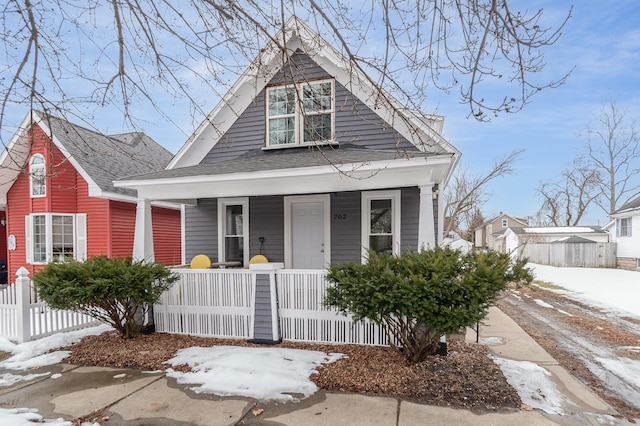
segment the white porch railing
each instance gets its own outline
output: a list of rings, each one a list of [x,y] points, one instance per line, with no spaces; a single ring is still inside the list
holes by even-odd
[[[31,281],[28,276],[27,268],[20,268],[17,273],[17,278],[14,283],[0,291],[0,336],[19,342],[24,342],[54,334],[58,332],[75,330],[98,324],[100,322],[89,316],[72,311],[52,309],[45,302],[37,300],[37,294]]]
[[[277,272],[277,288],[281,333],[284,340],[290,340],[321,343],[336,343],[374,345],[388,345],[383,328],[367,320],[354,322],[351,316],[345,316],[339,313],[335,309],[325,307],[323,303],[326,290],[329,284],[326,280],[324,270],[288,270],[284,269]]]
[[[174,269],[180,278],[171,289],[163,293],[159,302],[154,305],[154,318],[156,331],[204,336],[250,338],[252,323],[255,292],[250,271],[239,269],[216,269],[206,270]]]
[[[174,269],[181,279],[168,291],[163,294],[160,302],[154,306],[154,317],[157,331],[217,337],[253,338],[255,284],[250,270],[224,269],[206,269],[202,270]],[[387,338],[381,327],[368,321],[355,323],[350,316],[343,316],[334,309],[326,308],[323,304],[327,283],[324,270],[293,270],[281,269],[276,272],[280,334],[284,340],[324,343],[335,343],[377,345],[387,345]]]

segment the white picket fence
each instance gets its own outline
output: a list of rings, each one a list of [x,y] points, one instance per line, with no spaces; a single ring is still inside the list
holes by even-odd
[[[376,345],[384,345],[388,344],[383,328],[367,320],[354,322],[351,316],[344,316],[332,308],[325,307],[323,303],[326,290],[329,284],[325,277],[325,272],[321,270],[289,270],[283,269],[276,273],[279,312],[281,333],[284,340],[290,340],[320,343],[334,343]]]
[[[234,269],[202,270],[178,269],[180,280],[173,285],[171,289],[163,293],[160,300],[153,308],[156,331],[214,337],[227,337],[250,338],[255,290],[250,271]]]
[[[153,306],[156,331],[216,337],[252,338],[254,316],[255,284],[250,270],[204,270],[175,269],[181,278],[172,288],[163,294],[159,303]],[[328,284],[323,270],[281,270],[276,271],[278,311],[281,337],[286,340],[322,343],[335,343],[377,345],[388,345],[383,328],[368,321],[354,322],[350,316],[345,316],[323,305],[324,295]]]
[[[52,309],[44,302],[38,300],[37,294],[25,268],[21,267],[18,271],[15,282],[0,291],[0,336],[21,343],[65,331],[71,331],[99,324],[95,319],[89,316],[72,311]]]

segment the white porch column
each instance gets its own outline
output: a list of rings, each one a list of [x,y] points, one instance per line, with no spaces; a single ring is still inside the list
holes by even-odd
[[[152,224],[151,201],[147,199],[138,199],[137,203],[133,251],[132,256],[134,260],[145,260],[149,262],[154,262],[154,254],[153,235]]]
[[[442,204],[443,200],[442,191],[439,187],[435,195],[437,201],[435,205],[437,210],[436,215],[437,213],[437,227],[435,237],[436,235],[436,245],[441,245],[444,237],[443,235],[444,229],[444,209]]]
[[[435,227],[434,223],[433,194],[433,184],[419,186],[420,192],[418,234],[418,250],[433,248],[435,247]]]

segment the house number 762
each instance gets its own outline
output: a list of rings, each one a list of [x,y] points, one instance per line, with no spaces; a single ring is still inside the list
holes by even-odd
[[[334,219],[337,220],[345,220],[347,219],[347,215],[346,213],[343,213],[339,214],[334,214]]]

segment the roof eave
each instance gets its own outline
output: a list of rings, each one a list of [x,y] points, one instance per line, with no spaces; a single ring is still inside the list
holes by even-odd
[[[450,169],[452,160],[450,154],[433,157],[399,161],[374,162],[364,165],[360,163],[341,166],[339,171],[332,165],[285,169],[173,178],[148,179],[119,181],[113,182],[116,187],[137,189],[139,198],[166,200],[182,198],[210,198],[240,196],[257,196],[336,192],[412,186],[431,185],[442,181]]]

